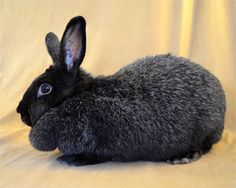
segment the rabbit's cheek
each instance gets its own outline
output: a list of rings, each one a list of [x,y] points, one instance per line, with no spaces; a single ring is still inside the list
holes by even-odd
[[[55,126],[49,126],[38,123],[34,126],[33,126],[30,132],[29,138],[32,146],[38,150],[43,151],[52,151],[56,149],[57,147],[57,138],[56,133],[54,127]]]
[[[33,103],[30,108],[30,115],[31,121],[33,125],[34,126],[40,118],[49,108],[50,107],[45,104],[41,103]]]

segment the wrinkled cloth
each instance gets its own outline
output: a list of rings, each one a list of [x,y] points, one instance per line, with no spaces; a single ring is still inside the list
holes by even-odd
[[[99,164],[80,167],[68,166],[60,163],[55,159],[60,155],[60,151],[48,152],[41,152],[34,149],[30,144],[28,139],[29,127],[23,126],[14,112],[1,120],[0,139],[0,178],[0,187],[87,187],[94,187],[98,188],[111,187],[128,187],[141,188],[145,187],[149,188],[160,187],[170,188],[177,187],[186,188],[184,187],[215,188],[231,188],[235,187],[236,161],[236,135],[231,131],[225,130],[222,138],[220,142],[214,145],[212,150],[208,154],[204,155],[198,160],[192,163],[184,165],[171,165],[166,163],[156,162],[136,162],[122,163],[108,162]]]
[[[103,0],[91,1],[76,1],[0,0],[0,187],[25,187],[76,187],[95,188],[114,187],[155,188],[159,187],[170,188],[178,187],[185,188],[232,188],[236,187],[236,111],[235,106],[236,87],[235,83],[236,67],[236,1],[186,0],[179,1],[163,0],[138,1],[134,0],[126,1],[107,1]],[[51,152],[41,152],[36,150],[30,145],[28,137],[30,127],[24,126],[15,110],[26,89],[37,75],[43,72],[52,62],[47,52],[44,39],[46,34],[52,31],[61,37],[67,23],[71,18],[80,14],[87,19],[87,50],[82,66],[85,70],[96,76],[102,74],[107,75],[115,73],[123,66],[132,62],[136,59],[148,55],[171,53],[189,58],[205,67],[217,77],[221,82],[226,94],[227,108],[224,133],[220,142],[214,145],[212,150],[197,161],[186,165],[170,165],[165,163],[147,162],[116,163],[110,162],[80,167],[67,166],[55,161],[60,154],[58,150]]]

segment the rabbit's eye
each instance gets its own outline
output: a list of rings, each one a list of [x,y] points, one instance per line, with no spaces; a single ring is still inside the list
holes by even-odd
[[[41,84],[38,90],[38,92],[37,97],[41,97],[41,96],[49,94],[52,90],[52,86],[46,83],[42,84]]]

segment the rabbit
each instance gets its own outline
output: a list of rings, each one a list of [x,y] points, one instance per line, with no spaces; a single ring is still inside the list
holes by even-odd
[[[169,54],[144,57],[122,68],[113,75],[94,77],[80,67],[85,55],[86,45],[86,21],[81,15],[71,19],[66,27],[61,40],[52,32],[48,33],[45,38],[47,49],[54,63],[45,72],[35,79],[26,91],[17,108],[23,122],[31,127],[29,139],[33,147],[41,151],[52,151],[58,148],[62,155],[57,158],[62,163],[79,166],[95,164],[110,161],[120,162],[139,161],[147,161],[166,162],[172,164],[184,164],[195,161],[210,150],[213,144],[220,140],[224,127],[224,121],[226,106],[225,95],[219,80],[212,74],[201,66],[187,59]]]

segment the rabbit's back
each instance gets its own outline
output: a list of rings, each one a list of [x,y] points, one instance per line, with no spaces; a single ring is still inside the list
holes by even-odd
[[[148,57],[139,60],[123,68],[111,77],[105,78],[110,87],[100,87],[96,89],[101,93],[107,97],[101,97],[96,105],[99,109],[102,105],[107,107],[103,109],[107,114],[99,114],[100,118],[109,114],[105,119],[111,127],[110,138],[110,143],[114,143],[113,147],[119,148],[116,142],[119,142],[120,150],[124,150],[125,146],[130,145],[129,147],[135,146],[138,142],[140,146],[135,149],[146,152],[140,152],[141,157],[144,153],[149,154],[142,157],[147,159],[148,155],[150,160],[156,160],[157,156],[152,154],[146,145],[152,145],[152,151],[155,147],[155,151],[158,155],[158,160],[166,157],[170,158],[177,155],[178,152],[182,153],[187,152],[192,149],[197,151],[204,150],[208,150],[211,145],[220,139],[223,130],[225,107],[225,102],[224,93],[219,82],[216,77],[200,66],[183,58],[167,55]],[[123,137],[115,139],[117,137],[111,132],[123,132],[128,131],[122,134]],[[132,133],[137,134],[132,141]],[[125,145],[122,145],[120,140],[124,140]],[[125,129],[121,129],[121,122]],[[116,111],[122,114],[118,116]]]
[[[225,112],[225,97],[224,92],[218,79],[208,71],[199,65],[181,57],[177,57],[167,54],[140,59],[133,63],[123,68],[114,75],[112,79],[120,81],[120,91],[125,90],[133,97],[137,96],[141,100],[145,101],[155,108],[155,104],[160,103],[156,107],[163,108],[164,112],[168,112],[171,108],[176,109],[177,114],[178,109],[183,107],[188,109],[195,109],[199,114],[200,118],[209,117],[213,120],[217,118],[222,120]],[[212,115],[216,115],[217,112],[217,117],[212,117]],[[117,85],[119,89],[119,84],[117,84]]]

